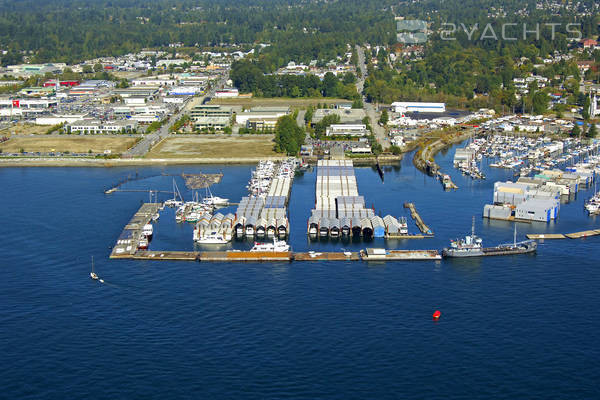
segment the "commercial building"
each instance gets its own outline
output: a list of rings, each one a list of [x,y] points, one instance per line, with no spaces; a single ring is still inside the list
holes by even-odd
[[[113,134],[125,132],[131,132],[137,130],[137,122],[130,120],[120,120],[103,122],[99,120],[80,120],[68,125],[67,126],[67,130],[73,133],[96,134]]]
[[[242,125],[246,125],[249,120],[258,121],[267,121],[268,125],[272,120],[276,120],[282,116],[287,115],[291,113],[290,107],[254,107],[249,110],[241,112],[236,114],[236,123]]]
[[[319,109],[315,110],[312,120],[313,123],[320,122],[325,116],[332,115],[338,115],[340,118],[340,123],[347,124],[360,124],[366,115],[364,109],[345,109],[342,108],[338,109]]]
[[[86,114],[77,114],[75,115],[53,115],[38,117],[36,118],[35,123],[38,125],[46,125],[50,126],[55,125],[66,123],[66,124],[70,124],[82,120],[86,117]]]
[[[215,98],[231,98],[238,97],[239,93],[238,89],[234,88],[226,88],[222,90],[220,90],[215,92]]]
[[[331,124],[326,130],[326,136],[348,136],[359,137],[366,136],[368,132],[365,124]]]
[[[421,112],[428,113],[441,113],[446,112],[445,103],[438,103],[416,102],[395,102],[391,104],[393,111],[399,113]]]
[[[190,112],[190,116],[192,119],[204,117],[224,117],[231,118],[233,113],[232,107],[217,105],[204,104],[202,105],[198,105],[193,107]]]
[[[53,109],[57,106],[58,102],[55,98],[43,99],[8,99],[0,99],[0,117],[18,117],[22,116],[29,117],[33,117],[44,114]]]
[[[194,127],[199,130],[206,129],[222,130],[230,124],[231,120],[229,117],[195,117],[194,120]]]

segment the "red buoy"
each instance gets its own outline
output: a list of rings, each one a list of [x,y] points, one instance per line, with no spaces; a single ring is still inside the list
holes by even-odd
[[[441,312],[438,310],[436,310],[433,314],[433,318],[434,320],[438,320],[441,316]]]

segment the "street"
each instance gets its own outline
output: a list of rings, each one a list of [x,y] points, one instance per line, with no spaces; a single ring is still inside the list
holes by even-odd
[[[374,104],[368,102],[365,96],[362,97],[363,103],[363,107],[371,122],[372,129],[377,141],[382,145],[383,149],[389,148],[392,144],[386,134],[385,128],[379,125],[378,121],[379,119],[379,115]],[[364,51],[362,47],[356,45],[356,49],[358,57],[358,63],[361,73],[361,77],[357,79],[356,86],[359,93],[362,93],[364,86],[364,82],[367,75],[367,71]]]

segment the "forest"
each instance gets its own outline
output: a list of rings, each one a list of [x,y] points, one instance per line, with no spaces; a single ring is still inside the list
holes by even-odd
[[[316,76],[311,74],[303,75],[281,75],[265,74],[256,62],[244,60],[233,62],[230,73],[230,78],[235,86],[243,93],[252,93],[258,97],[319,97],[342,98],[352,100],[360,98],[354,84],[356,77],[351,73],[347,73],[339,78],[331,72],[326,73],[322,81]]]

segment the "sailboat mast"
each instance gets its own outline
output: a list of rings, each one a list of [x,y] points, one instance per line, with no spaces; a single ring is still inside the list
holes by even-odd
[[[93,254],[91,258],[92,262],[92,274],[94,271],[94,258]]]
[[[472,232],[471,232],[473,239],[475,235],[475,218],[473,215],[472,220]]]
[[[516,223],[515,222],[514,229],[514,245],[516,248],[516,244],[517,230]]]

